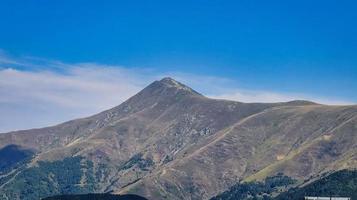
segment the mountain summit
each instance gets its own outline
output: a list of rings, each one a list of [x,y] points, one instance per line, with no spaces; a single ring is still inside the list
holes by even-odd
[[[166,77],[162,79],[159,82],[162,84],[166,85],[168,87],[172,87],[177,89],[180,90],[186,91],[193,94],[200,95],[202,94],[200,94],[189,87],[169,77]]]
[[[333,171],[357,168],[357,150],[357,106],[330,106],[301,101],[281,103],[245,103],[207,98],[187,86],[170,78],[165,78],[152,83],[137,94],[118,106],[89,117],[70,121],[55,126],[0,134],[0,153],[15,145],[11,150],[19,156],[15,159],[8,156],[4,157],[0,170],[0,199],[33,199],[60,194],[113,192],[122,194],[133,193],[152,199],[208,199],[242,181],[258,181],[277,174],[283,174],[302,183]]]
[[[203,96],[189,87],[169,77],[165,77],[167,78],[164,78],[159,81],[155,81],[145,88],[138,94],[143,93],[149,96],[155,95],[164,97],[171,96],[179,96],[186,95],[193,96],[197,95],[198,96]]]

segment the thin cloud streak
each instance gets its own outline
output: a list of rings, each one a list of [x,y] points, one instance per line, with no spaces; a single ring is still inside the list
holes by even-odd
[[[244,102],[256,102],[254,103],[260,102],[271,103],[280,102],[284,102],[296,100],[306,100],[311,101],[322,104],[331,105],[351,105],[355,103],[347,101],[341,100],[324,98],[322,97],[318,97],[310,96],[302,94],[295,94],[281,93],[262,91],[257,91],[237,90],[233,90],[229,92],[224,94],[216,95],[208,95],[209,97],[219,99],[226,99]]]
[[[160,79],[165,76],[170,76],[184,83],[202,93],[213,98],[227,99],[245,102],[275,102],[288,101],[298,99],[307,99],[321,103],[334,104],[351,104],[350,102],[334,100],[326,100],[326,98],[312,97],[308,95],[286,94],[268,91],[252,91],[234,87],[236,81],[222,77],[206,76],[200,76],[179,72],[160,73],[149,69],[129,68],[118,66],[112,66],[93,63],[85,63],[69,64],[58,61],[53,61],[44,59],[28,57],[20,58],[11,58],[0,51],[0,132],[47,126],[56,124],[70,119],[88,116],[112,107],[118,105],[139,91],[152,81]]]

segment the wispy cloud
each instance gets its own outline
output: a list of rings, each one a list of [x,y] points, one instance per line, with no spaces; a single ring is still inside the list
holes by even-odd
[[[244,102],[267,102],[265,103],[283,102],[297,100],[307,100],[323,104],[332,105],[350,105],[355,103],[351,101],[343,100],[329,97],[313,96],[315,95],[296,93],[291,93],[272,91],[253,90],[244,88],[239,88],[237,85],[239,84],[234,80],[225,77],[209,76],[201,76],[179,72],[173,72],[165,74],[165,76],[170,76],[191,86],[195,89],[207,96],[213,98],[220,99],[224,99],[237,101]]]
[[[269,103],[280,102],[284,102],[296,100],[307,100],[323,104],[332,105],[348,105],[355,104],[352,102],[343,100],[327,98],[321,97],[311,96],[304,94],[285,93],[281,93],[265,91],[251,91],[239,89],[235,89],[237,90],[232,90],[229,92],[218,95],[210,95],[210,97],[220,99],[227,99],[240,101],[245,102],[265,102]]]
[[[75,118],[91,115],[119,104],[140,90],[154,79],[147,70],[137,69],[129,69],[117,66],[100,65],[91,63],[66,64],[56,61],[49,61],[41,60],[41,65],[37,65],[37,60],[26,58],[15,59],[3,56],[0,56],[0,132],[51,125]],[[22,69],[27,66],[27,70]]]
[[[52,125],[61,122],[75,118],[87,116],[118,105],[150,83],[165,76],[170,76],[192,87],[202,93],[210,97],[228,99],[245,102],[278,102],[299,99],[305,99],[328,104],[348,104],[352,102],[335,100],[301,94],[290,94],[267,91],[253,91],[235,87],[236,81],[222,77],[206,76],[200,76],[179,72],[155,72],[154,70],[138,68],[127,68],[119,66],[112,66],[93,63],[79,63],[71,64],[38,58],[29,57],[13,58],[0,51],[0,132]]]

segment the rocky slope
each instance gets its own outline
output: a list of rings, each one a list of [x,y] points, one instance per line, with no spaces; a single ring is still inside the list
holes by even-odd
[[[18,195],[10,196],[16,187],[16,193],[23,194],[29,193],[29,186],[35,193],[35,184],[26,185],[29,181],[27,177],[36,169],[46,169],[51,176],[43,174],[35,174],[45,182],[49,182],[50,188],[37,195],[48,196],[61,193],[90,192],[136,193],[151,199],[209,199],[240,181],[262,180],[279,172],[300,181],[317,177],[325,172],[342,169],[357,168],[357,106],[328,106],[305,101],[295,101],[283,103],[245,103],[212,99],[205,97],[188,87],[170,78],[165,78],[151,84],[119,106],[90,117],[71,121],[51,127],[0,134],[0,149],[12,144],[36,153],[33,159],[28,163],[9,172],[0,172],[0,192],[3,198],[22,198]],[[60,178],[63,171],[54,171],[51,163],[61,162],[66,158],[79,158],[81,162],[65,160],[78,170],[78,179],[68,181]],[[67,184],[77,186],[68,190]],[[37,182],[37,187],[43,186]]]

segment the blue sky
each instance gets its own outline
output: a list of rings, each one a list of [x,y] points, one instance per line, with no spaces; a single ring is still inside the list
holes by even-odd
[[[253,0],[239,1],[198,0],[164,1],[106,1],[26,0],[20,1],[0,0],[0,75],[3,79],[0,92],[0,111],[12,114],[15,120],[28,115],[36,121],[20,127],[9,125],[4,130],[42,126],[93,113],[121,102],[152,80],[168,75],[178,79],[209,96],[250,102],[255,101],[271,102],[299,98],[314,100],[323,103],[336,104],[357,103],[357,1],[302,0],[298,1],[257,1]],[[100,90],[77,87],[78,93],[85,91],[87,98],[94,98],[84,109],[68,114],[60,101],[75,101],[79,99],[66,92],[71,88],[61,88],[61,80],[74,81],[80,85],[87,83],[89,78],[95,79],[94,83],[103,84],[114,90],[119,90],[121,94],[98,107],[94,95],[102,94]],[[33,86],[34,93],[48,94],[48,99],[34,98],[32,102],[20,101],[14,94],[21,94],[24,99],[28,98],[28,88],[19,90],[18,86],[26,83],[20,82],[27,79]],[[44,89],[32,82],[34,77],[51,77],[49,87]],[[45,113],[34,116],[45,101],[49,104],[48,109],[41,108]],[[60,106],[64,113],[54,118],[53,113],[57,113]],[[22,107],[28,109],[26,115],[16,107]],[[91,71],[96,71],[101,77],[94,76]],[[110,76],[106,73],[114,74],[121,79]],[[0,116],[3,125],[8,123]],[[52,118],[48,122],[42,118]],[[12,98],[3,99],[11,94]]]

